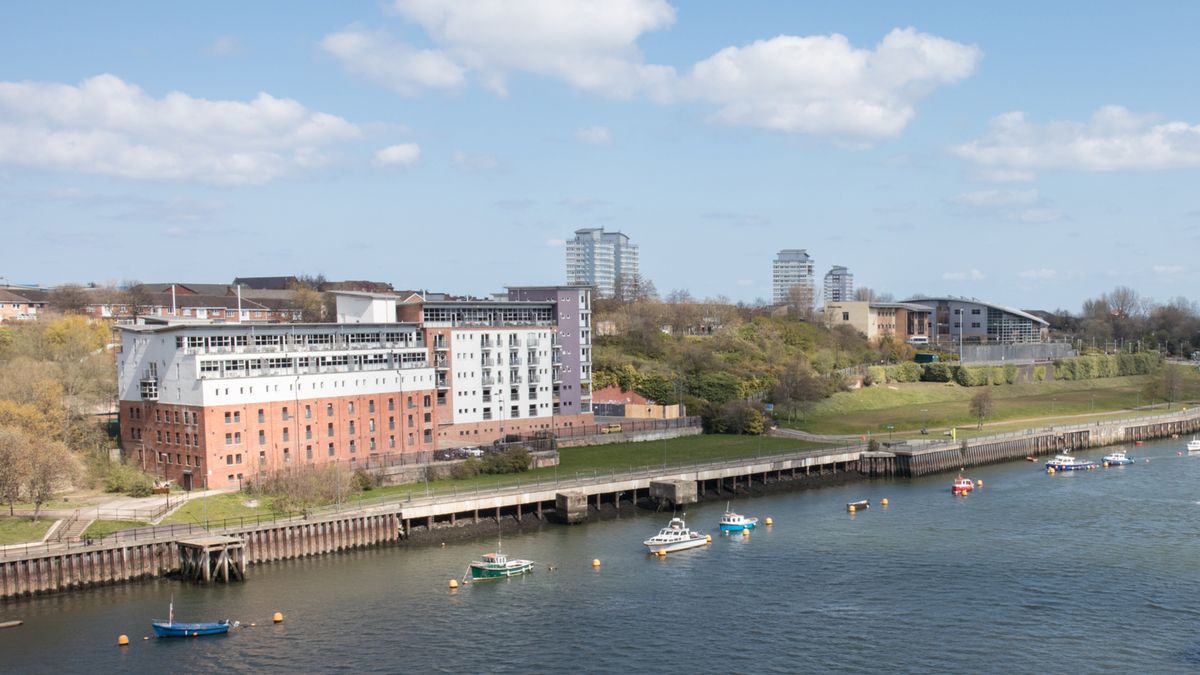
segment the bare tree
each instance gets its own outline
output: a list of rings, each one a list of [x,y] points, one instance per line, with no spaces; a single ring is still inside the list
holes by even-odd
[[[33,518],[34,523],[38,520],[42,505],[50,501],[55,491],[74,476],[76,467],[75,460],[64,444],[57,442],[48,442],[38,447],[30,445],[28,474],[25,482],[27,495],[35,507]]]
[[[795,284],[788,289],[787,295],[789,312],[795,316],[803,320],[811,320],[814,311],[815,295],[813,284]]]
[[[28,438],[24,434],[12,429],[0,428],[0,498],[9,505],[11,517],[14,513],[14,504],[19,498],[22,489],[27,480],[28,468],[28,462],[30,455]]]
[[[139,281],[127,282],[123,296],[122,301],[127,307],[130,316],[135,319],[145,315],[148,311],[153,302],[151,295],[144,285]]]
[[[76,313],[84,313],[88,304],[87,292],[78,284],[64,284],[50,291],[48,299],[50,306],[57,311],[65,314]]]
[[[975,394],[971,399],[969,405],[969,409],[972,415],[978,419],[978,428],[982,429],[983,425],[985,419],[990,416],[994,408],[994,401],[990,389],[984,388]]]

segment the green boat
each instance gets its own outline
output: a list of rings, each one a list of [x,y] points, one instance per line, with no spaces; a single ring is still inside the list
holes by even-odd
[[[485,554],[481,560],[470,562],[470,573],[472,580],[484,580],[504,578],[526,574],[533,571],[534,561],[521,559],[508,559],[507,554],[499,552]]]

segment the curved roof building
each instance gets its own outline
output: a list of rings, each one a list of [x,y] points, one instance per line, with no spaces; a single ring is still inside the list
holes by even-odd
[[[1003,344],[1044,342],[1048,336],[1048,322],[1024,311],[972,298],[949,296],[936,297],[917,297],[904,301],[927,306],[932,310],[931,337],[935,342],[962,343],[994,343]]]

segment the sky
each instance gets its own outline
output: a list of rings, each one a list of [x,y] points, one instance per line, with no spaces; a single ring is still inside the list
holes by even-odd
[[[821,276],[833,265],[849,266],[858,284],[897,296],[952,293],[1025,308],[1078,310],[1083,300],[1124,284],[1158,300],[1200,296],[1196,270],[1200,242],[1200,88],[1195,87],[1200,4],[1181,2],[688,2],[660,0],[409,0],[310,2],[133,3],[43,2],[9,5],[0,27],[0,283],[230,281],[236,276],[313,274],[480,295],[509,285],[565,282],[564,241],[583,226],[625,231],[640,248],[642,273],[664,294],[674,289],[750,302],[771,296],[771,260],[780,248],[807,248]]]

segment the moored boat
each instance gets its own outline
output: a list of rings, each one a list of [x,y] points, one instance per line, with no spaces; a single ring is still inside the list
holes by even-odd
[[[1188,454],[1200,454],[1200,441],[1197,437],[1193,437],[1193,439],[1187,443],[1187,450]]]
[[[173,600],[169,608],[168,620],[152,622],[152,629],[157,637],[192,637],[224,634],[228,632],[231,627],[235,627],[239,625],[237,621],[224,620],[213,622],[195,622],[189,623],[175,622],[173,618]]]
[[[952,493],[956,495],[965,495],[971,492],[974,488],[973,481],[969,478],[959,475],[952,484]]]
[[[1127,456],[1126,450],[1118,450],[1103,456],[1103,462],[1110,466],[1134,464],[1134,459]]]
[[[1096,463],[1092,461],[1078,459],[1067,453],[1062,453],[1057,455],[1052,459],[1047,461],[1045,465],[1047,469],[1052,469],[1056,471],[1068,471],[1092,469],[1096,467]]]
[[[847,510],[862,510],[868,508],[870,504],[869,500],[864,499],[853,502],[849,502],[847,505]]]
[[[741,531],[755,528],[758,522],[758,518],[750,518],[736,513],[730,510],[727,503],[727,509],[720,521],[720,530],[725,531]]]
[[[684,550],[705,545],[709,541],[704,535],[690,530],[682,518],[673,517],[667,527],[662,528],[659,533],[643,542],[651,553],[670,552]]]
[[[505,578],[526,574],[533,572],[534,561],[522,559],[510,559],[501,551],[483,555],[481,560],[471,562],[469,569],[472,580],[485,580]]]

